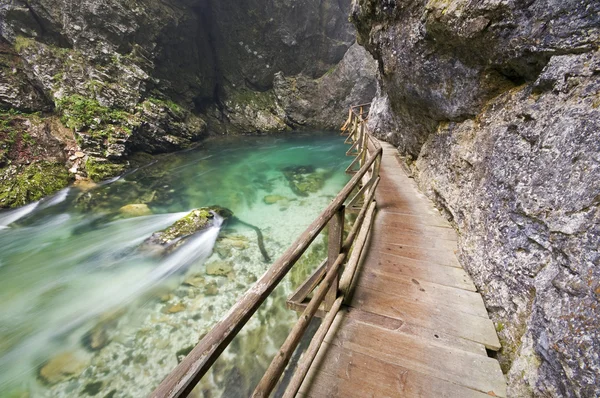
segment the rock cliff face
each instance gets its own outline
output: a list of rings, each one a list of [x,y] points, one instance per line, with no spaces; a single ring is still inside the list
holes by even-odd
[[[589,397],[599,395],[600,353],[600,184],[598,178],[600,170],[600,55],[598,48],[600,33],[600,3],[593,1],[509,1],[416,0],[404,2],[359,0],[353,4],[352,17],[359,31],[359,40],[377,58],[380,74],[379,91],[370,113],[370,129],[397,146],[421,186],[455,224],[460,233],[460,258],[482,293],[504,346],[498,356],[509,379],[509,396]]]
[[[0,109],[18,111],[20,119],[30,119],[36,111],[44,113],[35,117],[59,116],[62,124],[72,131],[72,136],[60,142],[71,174],[78,178],[87,176],[97,180],[121,173],[128,165],[127,158],[132,151],[155,153],[180,149],[210,133],[277,132],[299,127],[332,128],[349,101],[367,101],[373,96],[375,63],[367,52],[353,44],[355,31],[348,19],[350,3],[331,0],[274,1],[256,0],[241,3],[231,0],[138,0],[126,3],[114,0],[57,1],[53,0],[9,0],[0,4]],[[332,117],[324,117],[313,110],[322,106]],[[26,164],[34,159],[19,159],[17,155],[13,162]],[[3,149],[12,150],[2,137]],[[5,200],[0,207],[16,205]],[[36,142],[35,147],[44,147],[44,142]],[[51,135],[60,136],[59,132],[52,130]],[[13,115],[2,116],[8,121]],[[86,155],[74,157],[75,152]]]

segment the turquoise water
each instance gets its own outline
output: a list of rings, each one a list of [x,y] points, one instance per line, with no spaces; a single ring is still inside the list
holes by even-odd
[[[269,258],[275,260],[325,207],[349,179],[343,172],[348,163],[342,137],[332,134],[295,134],[291,135],[209,140],[198,149],[147,159],[139,158],[139,167],[121,178],[93,186],[74,186],[40,202],[15,211],[0,212],[0,396],[69,397],[78,396],[145,397],[269,266],[259,248],[255,231],[242,223],[231,222],[214,226],[185,240],[185,244],[169,255],[145,250],[139,245],[154,232],[167,227],[194,208],[217,205],[231,209],[238,219],[261,229]],[[286,336],[297,315],[285,308],[285,298],[325,254],[323,241],[319,238],[299,265],[267,301],[197,388],[197,396],[246,396]],[[133,204],[143,210],[131,218],[122,207]]]

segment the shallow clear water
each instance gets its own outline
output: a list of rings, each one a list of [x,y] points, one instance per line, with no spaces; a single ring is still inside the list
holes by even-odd
[[[296,134],[292,135],[210,140],[197,149],[138,162],[142,166],[121,178],[91,187],[72,187],[48,199],[14,211],[0,213],[0,396],[90,396],[133,397],[146,396],[192,347],[270,265],[259,250],[255,231],[241,223],[230,222],[187,238],[184,245],[167,256],[140,249],[140,244],[151,234],[166,227],[195,208],[214,205],[230,208],[239,219],[261,229],[269,257],[274,261],[328,204],[348,179],[343,170],[349,164],[342,138],[333,134]],[[324,242],[319,238],[298,266],[269,299],[200,384],[196,392],[200,396],[246,396],[285,337],[297,315],[285,308],[285,296],[305,277],[324,255]],[[311,193],[292,189],[290,179],[296,178],[290,170],[314,177]],[[152,214],[126,219],[120,210],[124,205],[146,203]]]

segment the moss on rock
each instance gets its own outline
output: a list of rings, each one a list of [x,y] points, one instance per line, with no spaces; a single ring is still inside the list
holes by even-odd
[[[78,95],[73,95],[62,98],[56,102],[57,108],[62,115],[61,120],[67,127],[72,128],[78,131],[90,131],[101,136],[110,136],[109,132],[119,127],[126,133],[131,134],[132,129],[140,123],[135,115],[124,110],[106,107],[101,105],[96,99],[88,98]]]
[[[154,233],[149,238],[145,240],[142,246],[152,250],[156,248],[163,248],[169,251],[176,249],[180,243],[180,239],[205,229],[211,226],[214,219],[214,213],[225,219],[233,217],[233,213],[228,209],[218,206],[212,206],[210,207],[205,207],[194,210],[165,229]]]
[[[211,206],[213,207],[195,209],[187,215],[173,224],[173,225],[162,231],[161,240],[165,243],[194,233],[206,228],[210,225],[214,218],[213,212],[224,218],[230,218],[233,214],[230,210],[217,206]]]
[[[104,180],[118,175],[122,173],[127,168],[127,164],[121,163],[112,163],[103,158],[99,158],[89,157],[85,164],[86,171],[88,176],[92,181],[96,182]]]
[[[72,178],[63,164],[43,161],[20,167],[12,166],[5,168],[0,176],[0,207],[9,208],[19,207],[31,202],[39,200],[44,197],[52,194],[67,186],[71,182]]]

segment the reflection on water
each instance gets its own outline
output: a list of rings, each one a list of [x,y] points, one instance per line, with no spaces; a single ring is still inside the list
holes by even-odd
[[[52,197],[0,215],[0,396],[90,396],[133,397],[146,396],[268,267],[258,244],[259,235],[264,241],[264,250],[275,260],[333,198],[348,179],[342,172],[348,163],[342,138],[325,134],[225,139],[209,141],[199,149],[138,161],[139,167],[122,177],[93,186],[78,186],[63,190]],[[287,334],[296,314],[285,308],[285,297],[322,257],[325,247],[320,239],[260,310],[196,389],[200,396],[246,396]],[[154,232],[166,228],[193,209],[213,205],[230,208],[241,222],[216,223],[208,229],[187,238],[182,246],[168,254],[145,250],[140,244]]]

